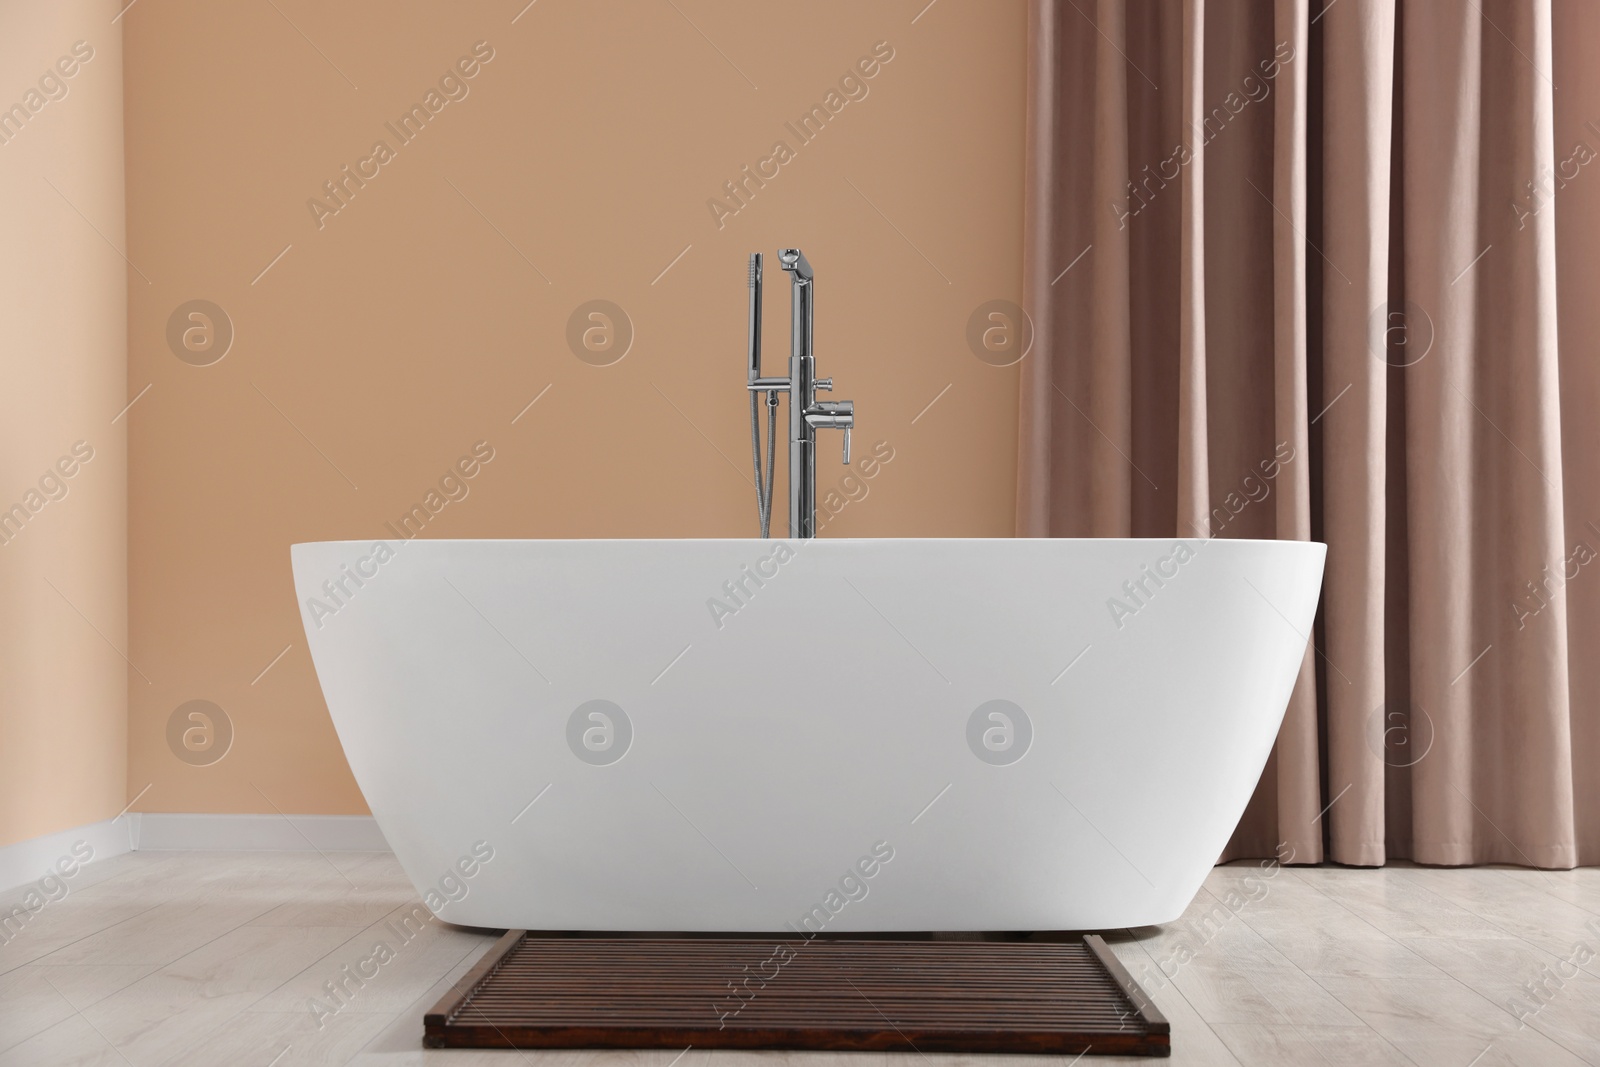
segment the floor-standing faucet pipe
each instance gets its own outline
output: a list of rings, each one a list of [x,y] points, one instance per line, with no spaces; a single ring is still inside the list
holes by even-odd
[[[775,463],[777,396],[780,391],[789,394],[789,537],[815,538],[816,488],[815,432],[818,428],[843,430],[843,462],[850,463],[850,433],[855,420],[851,401],[817,403],[817,390],[832,390],[832,379],[816,379],[814,353],[814,272],[800,249],[789,248],[778,251],[781,268],[791,274],[791,353],[788,377],[770,378],[761,376],[760,348],[762,255],[752,253],[749,266],[750,303],[747,390],[751,398],[752,449],[762,537],[769,535]],[[757,392],[766,392],[769,411],[768,459],[765,479],[761,468]]]
[[[815,536],[815,431],[804,416],[815,398],[813,351],[812,347],[814,312],[814,275],[799,249],[783,249],[779,254],[783,267],[792,273],[791,346],[790,373],[789,533],[791,538],[810,538]]]

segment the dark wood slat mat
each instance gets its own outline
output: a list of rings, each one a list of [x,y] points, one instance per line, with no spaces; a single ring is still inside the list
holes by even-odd
[[[1097,935],[1064,943],[724,938],[533,937],[512,930],[425,1016],[424,1046],[438,1048],[709,1048],[1170,1055],[1170,1025]]]

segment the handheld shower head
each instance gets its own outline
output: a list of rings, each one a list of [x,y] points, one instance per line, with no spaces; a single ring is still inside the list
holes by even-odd
[[[747,364],[747,381],[753,386],[761,374],[762,282],[763,256],[759,251],[749,255],[749,294]]]

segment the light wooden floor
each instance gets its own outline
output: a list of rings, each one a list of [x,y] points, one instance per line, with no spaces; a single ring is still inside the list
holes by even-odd
[[[73,1064],[274,1067],[352,1063],[380,1067],[420,1064],[670,1067],[677,1053],[426,1053],[420,1048],[421,1012],[483,952],[491,937],[432,923],[319,1028],[306,1002],[370,952],[383,920],[417,900],[390,854],[141,852],[91,866],[71,880],[69,895],[45,906],[0,949],[0,1066]],[[1600,868],[1550,874],[1516,869],[1278,869],[1236,865],[1215,870],[1185,921],[1166,928],[1119,932],[1107,940],[1173,1023],[1174,1064],[1600,1065]],[[706,1053],[694,1048],[676,1067],[731,1067],[760,1059],[803,1067],[952,1067],[973,1057],[903,1054]],[[995,1063],[1025,1067],[1047,1058],[1005,1057]]]

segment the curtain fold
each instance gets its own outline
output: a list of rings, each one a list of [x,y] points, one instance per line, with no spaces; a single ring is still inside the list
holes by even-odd
[[[1031,0],[1025,297],[1036,333],[1021,380],[1017,530],[1023,536],[1195,536],[1323,539],[1329,546],[1322,609],[1272,757],[1226,856],[1271,856],[1287,844],[1298,860],[1372,865],[1402,857],[1435,864],[1506,863],[1553,868],[1600,862],[1600,665],[1600,419],[1600,316],[1592,294],[1600,277],[1600,82],[1582,48],[1600,39],[1600,7],[1585,0],[1487,0],[1465,5],[1384,0],[1183,0],[1139,5]]]
[[[1350,864],[1381,864],[1385,857],[1386,763],[1373,757],[1366,718],[1386,702],[1387,533],[1389,361],[1373,357],[1372,309],[1385,308],[1375,328],[1388,335],[1392,130],[1395,105],[1394,48],[1395,14],[1391,6],[1362,0],[1350,13],[1330,12],[1320,22],[1320,53],[1326,69],[1344,71],[1343,92],[1324,95],[1320,118],[1321,209],[1320,246],[1331,262],[1343,264],[1344,275],[1318,268],[1320,302],[1319,453],[1343,457],[1338,464],[1325,464],[1320,487],[1322,539],[1341,547],[1326,560],[1325,586],[1350,591],[1324,604],[1322,636],[1329,662],[1343,664],[1347,677],[1324,671],[1324,695],[1327,779],[1350,785],[1338,817],[1329,819],[1334,856]],[[1404,574],[1403,542],[1396,543],[1397,576]]]
[[[1205,302],[1204,147],[1190,139],[1187,143],[1191,161],[1181,172],[1182,207],[1178,267],[1180,274],[1178,375],[1176,529],[1205,537],[1209,528],[1209,512],[1206,383]],[[1200,129],[1203,119],[1204,82],[1205,0],[1196,0],[1183,6],[1182,41],[1182,118],[1184,130]]]

